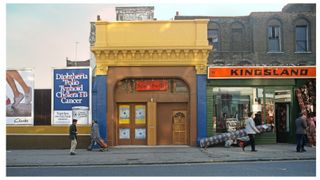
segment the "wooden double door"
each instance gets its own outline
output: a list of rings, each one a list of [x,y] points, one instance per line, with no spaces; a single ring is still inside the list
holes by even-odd
[[[188,144],[189,140],[189,118],[187,115],[187,103],[157,103],[156,107],[153,111],[157,111],[149,114],[157,114],[153,118],[149,119],[150,123],[149,125],[150,130],[154,127],[156,130],[154,135],[150,134],[149,140],[155,138],[155,145],[183,145]],[[148,141],[148,133],[147,104],[143,103],[122,103],[117,105],[117,145],[147,145]]]
[[[127,103],[125,104],[119,104],[117,105],[118,109],[117,128],[117,135],[118,145],[146,145],[147,143],[147,112],[147,108],[146,104],[142,103]]]

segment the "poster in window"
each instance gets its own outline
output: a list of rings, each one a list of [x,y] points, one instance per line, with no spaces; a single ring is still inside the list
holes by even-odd
[[[32,69],[7,69],[6,72],[6,78],[7,82],[6,87],[6,125],[33,125],[33,109],[34,91],[33,93],[34,87],[34,74]]]
[[[119,131],[119,139],[130,139],[130,129],[128,128],[120,128]]]
[[[145,139],[146,137],[146,129],[144,128],[136,128],[135,131],[135,139]]]
[[[145,105],[136,105],[135,108],[135,123],[138,124],[144,124],[146,123],[145,112]]]
[[[130,122],[130,106],[128,105],[120,105],[119,108],[119,124],[129,124]]]

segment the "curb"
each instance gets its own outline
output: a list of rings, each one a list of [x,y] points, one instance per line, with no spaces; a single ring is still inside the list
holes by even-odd
[[[213,163],[232,162],[244,162],[269,161],[286,161],[305,160],[316,160],[316,158],[283,158],[279,159],[275,158],[269,159],[271,158],[265,159],[267,158],[261,158],[257,159],[249,159],[229,160],[218,160],[198,161],[191,161],[171,162],[143,162],[135,163],[137,162],[121,163],[115,163],[97,164],[93,163],[75,164],[32,164],[22,165],[24,164],[18,165],[9,165],[5,166],[8,168],[13,167],[53,167],[58,166],[62,167],[69,166],[116,166],[135,165],[149,165],[174,164],[194,164],[209,163]]]

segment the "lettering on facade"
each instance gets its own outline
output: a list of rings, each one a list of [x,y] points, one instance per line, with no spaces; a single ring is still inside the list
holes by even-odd
[[[278,71],[275,69],[263,69],[265,70],[258,69],[254,70],[250,69],[251,70],[235,69],[231,69],[231,76],[248,76],[248,75],[252,76],[252,75],[256,76],[263,75],[267,75],[267,76],[271,75],[284,76],[282,75],[290,76],[295,75],[304,76],[308,74],[308,69],[292,69],[290,70],[284,69],[280,71]]]
[[[258,67],[255,66],[251,67],[209,67],[208,70],[208,77],[209,79],[220,78],[227,78],[225,79],[232,78],[315,78],[316,74],[316,68],[314,67],[309,66],[301,67]]]
[[[138,91],[156,91],[154,90],[162,91],[166,91],[168,88],[168,81],[166,80],[142,80],[140,81],[136,81],[135,84],[135,89]]]

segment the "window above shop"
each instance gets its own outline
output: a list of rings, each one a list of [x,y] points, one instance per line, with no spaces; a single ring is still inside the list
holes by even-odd
[[[298,17],[294,22],[295,42],[295,52],[298,53],[310,53],[310,39],[309,35],[310,33],[309,22],[306,18],[302,17]]]
[[[213,45],[213,51],[219,51],[219,30],[217,29],[208,29],[208,39],[209,45]]]
[[[268,29],[268,52],[280,52],[281,50],[280,40],[281,40],[280,26],[269,26]]]
[[[305,24],[304,26],[296,26],[296,43],[295,41],[296,47],[296,52],[308,52],[308,34],[307,30],[308,32],[308,28]]]
[[[267,24],[267,52],[270,53],[278,53],[282,51],[282,23],[280,19],[276,17],[269,19],[268,23]]]

